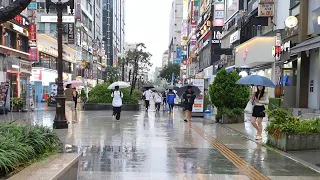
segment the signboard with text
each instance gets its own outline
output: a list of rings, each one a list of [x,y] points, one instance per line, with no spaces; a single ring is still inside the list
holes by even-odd
[[[204,83],[204,79],[193,79],[192,82],[193,85],[198,87],[199,88],[201,92],[199,96],[194,100],[194,104],[193,107],[192,112],[201,113],[203,113],[204,109]]]
[[[74,23],[69,23],[68,26],[68,43],[70,44],[74,44],[75,43],[74,32]]]
[[[258,17],[270,17],[274,16],[274,4],[259,4],[258,15]]]

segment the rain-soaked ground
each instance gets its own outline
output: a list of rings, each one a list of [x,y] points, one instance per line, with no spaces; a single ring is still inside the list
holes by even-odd
[[[76,146],[76,151],[84,153],[80,166],[80,180],[116,179],[141,180],[146,179],[150,180],[199,179],[221,180],[226,179],[268,179],[283,180],[287,179],[294,180],[320,180],[320,174],[288,158],[270,150],[227,129],[208,120],[196,119],[191,123],[184,123],[181,116],[181,110],[177,108],[172,118],[162,110],[159,114],[153,111],[123,112],[120,122],[112,120],[110,111],[77,111],[79,122],[75,124],[70,125],[68,130],[57,130],[62,142]],[[28,113],[15,113],[0,117],[0,121],[30,121],[44,125],[51,126],[55,111],[45,110]]]

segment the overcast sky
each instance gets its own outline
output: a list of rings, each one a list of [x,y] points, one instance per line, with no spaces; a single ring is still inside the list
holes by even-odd
[[[162,58],[162,54],[167,50],[169,41],[169,20],[172,0],[126,0],[126,12],[125,19],[126,27],[125,34],[126,32],[125,41],[129,43],[138,43],[140,42],[145,43],[148,52],[149,52],[153,55],[151,60],[154,65],[152,67],[161,67]]]

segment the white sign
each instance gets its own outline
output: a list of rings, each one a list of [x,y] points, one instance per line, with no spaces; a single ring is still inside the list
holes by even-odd
[[[12,24],[12,28],[17,31],[23,34],[25,34],[24,31],[25,30],[21,27],[15,24]]]
[[[202,113],[204,110],[203,103],[204,105],[204,79],[193,79],[192,81],[193,85],[198,87],[199,88],[201,92],[199,96],[194,100],[194,103],[192,112]]]
[[[290,17],[286,18],[285,23],[286,27],[291,28],[292,28],[296,27],[298,23],[298,19],[294,16],[288,16]],[[319,22],[319,17],[318,19],[318,24]]]
[[[215,19],[223,19],[224,17],[224,11],[215,11]]]
[[[57,22],[57,16],[41,16],[41,22]],[[74,23],[75,21],[75,17],[73,16],[63,16],[62,19],[63,23]]]
[[[231,44],[239,40],[240,38],[240,34],[238,29],[237,31],[231,34],[230,37],[230,44]]]

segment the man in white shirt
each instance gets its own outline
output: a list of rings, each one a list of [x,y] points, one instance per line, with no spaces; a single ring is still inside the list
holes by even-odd
[[[148,109],[150,105],[150,100],[152,93],[150,89],[149,89],[145,91],[144,92],[143,94],[145,98],[146,111],[148,111]]]
[[[122,103],[123,94],[120,90],[119,92],[119,86],[115,86],[115,91],[112,92],[111,96],[113,99],[112,103],[113,109],[113,116],[116,116],[116,120],[120,120],[121,109]]]

